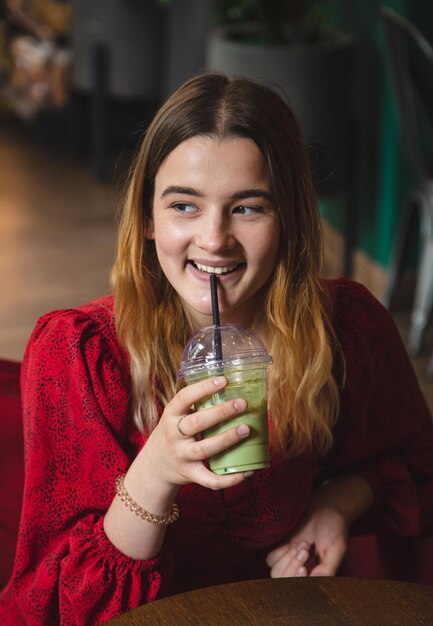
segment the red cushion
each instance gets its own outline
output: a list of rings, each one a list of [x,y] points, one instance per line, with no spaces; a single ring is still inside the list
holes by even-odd
[[[23,490],[24,476],[23,441],[22,421],[20,391],[20,363],[10,361],[0,360],[0,504],[0,544],[1,548],[0,571],[0,590],[8,580],[12,569],[18,530]]]
[[[421,537],[407,538],[396,535],[392,533],[388,534],[355,536],[350,538],[348,552],[339,575],[365,578],[384,578],[433,585],[433,535],[426,535]]]

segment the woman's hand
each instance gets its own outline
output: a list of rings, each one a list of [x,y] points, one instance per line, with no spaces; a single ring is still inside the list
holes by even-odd
[[[269,554],[267,558],[267,563],[271,569],[270,576],[274,578],[297,576],[334,576],[338,570],[347,548],[347,538],[348,526],[346,518],[338,511],[332,508],[319,509],[309,512],[290,538],[290,542],[283,544]]]
[[[373,493],[369,485],[362,477],[355,475],[341,475],[325,483],[313,494],[305,515],[288,542],[269,553],[267,563],[271,569],[270,577],[308,576],[332,576],[336,574],[347,549],[348,533],[351,523],[363,514],[373,503]]]
[[[251,473],[240,473],[223,476],[216,475],[205,466],[204,460],[235,444],[249,435],[249,427],[243,424],[230,428],[224,433],[197,441],[196,436],[208,428],[245,411],[246,403],[243,399],[231,400],[220,405],[197,411],[192,411],[192,405],[201,400],[223,390],[227,383],[224,377],[220,376],[212,379],[207,379],[183,388],[167,405],[158,424],[131,465],[125,477],[125,487],[130,496],[148,511],[160,515],[169,512],[180,485],[192,482],[213,489],[221,489],[237,485]],[[112,543],[123,553],[135,559],[147,559],[155,557],[161,550],[166,530],[165,526],[145,522],[127,509],[119,498],[115,497],[104,519],[105,533]]]
[[[232,446],[249,435],[250,429],[246,424],[230,428],[224,433],[204,439],[197,440],[197,436],[207,429],[241,413],[246,409],[246,402],[242,399],[231,400],[219,405],[197,411],[192,411],[192,406],[199,401],[223,390],[228,382],[222,375],[211,379],[207,379],[185,387],[177,393],[167,405],[157,426],[150,435],[148,440],[129,470],[135,471],[133,466],[139,466],[141,475],[151,477],[153,482],[157,482],[160,489],[175,488],[188,483],[195,483],[211,489],[221,489],[236,485],[245,479],[245,474],[233,474],[225,476],[219,476],[210,471],[204,464],[204,460]]]

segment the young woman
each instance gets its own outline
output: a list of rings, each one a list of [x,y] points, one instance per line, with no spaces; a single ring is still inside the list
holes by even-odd
[[[19,542],[13,576],[1,599],[1,624],[99,624],[113,616],[166,595],[213,584],[258,577],[334,575],[343,559],[350,525],[362,517],[364,524],[386,523],[402,534],[416,534],[432,520],[433,435],[431,418],[396,329],[386,310],[360,285],[344,279],[326,281],[320,278],[322,247],[319,214],[299,128],[288,106],[271,90],[245,79],[205,73],[190,80],[168,99],[150,125],[132,170],[121,222],[116,261],[112,275],[113,295],[73,310],[53,312],[43,317],[32,334],[23,364],[23,395],[26,436],[26,481]],[[176,377],[184,345],[195,329],[212,324],[209,275],[218,274],[221,322],[236,322],[256,329],[274,360],[268,378],[271,468],[251,473],[217,476],[207,468],[206,459],[250,436],[246,424],[202,441],[197,435],[205,429],[245,410],[244,398],[196,412],[195,402],[224,388],[226,381],[222,375],[179,389]]]

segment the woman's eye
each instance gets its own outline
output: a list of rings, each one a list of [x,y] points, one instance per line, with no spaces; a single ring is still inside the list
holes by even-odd
[[[193,205],[186,203],[176,203],[172,206],[177,212],[182,213],[190,213],[195,211],[196,209]]]
[[[241,214],[246,215],[251,215],[263,212],[263,211],[262,207],[256,206],[241,205],[234,208],[233,213]]]

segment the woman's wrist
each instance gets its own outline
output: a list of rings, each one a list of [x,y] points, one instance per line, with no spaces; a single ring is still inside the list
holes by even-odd
[[[374,494],[369,484],[362,476],[354,474],[345,474],[343,475],[338,475],[320,485],[313,493],[311,501],[311,506],[313,510],[327,508],[332,508],[340,513],[345,519],[349,526],[366,512],[372,506],[374,499]]]
[[[141,483],[135,473],[135,468],[131,467],[127,475],[116,481],[116,494],[104,518],[104,529],[107,537],[115,547],[127,556],[134,559],[145,560],[155,558],[159,553],[162,547],[168,523],[176,522],[179,513],[177,507],[173,505],[176,493],[173,489],[167,490],[161,489],[158,493],[158,486],[150,481],[148,485]]]
[[[124,482],[125,486],[129,493],[140,505],[156,514],[163,514],[170,510],[175,500],[179,487],[167,483],[158,479],[155,473],[143,467],[138,458],[138,456],[125,475]]]

